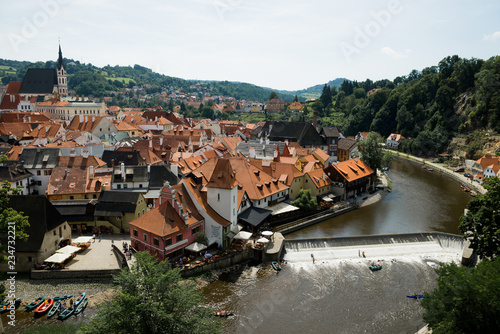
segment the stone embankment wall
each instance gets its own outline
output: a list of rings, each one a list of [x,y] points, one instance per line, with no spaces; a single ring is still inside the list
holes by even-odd
[[[214,270],[226,268],[249,260],[254,258],[254,250],[249,247],[239,252],[228,254],[220,258],[215,258],[209,262],[203,264],[188,268],[190,269],[185,268],[181,270],[181,275],[184,277],[189,277],[201,274],[201,273]]]
[[[70,279],[93,278],[110,278],[115,275],[119,274],[120,270],[116,269],[106,270],[66,270],[31,270],[31,278],[36,280],[53,279]]]

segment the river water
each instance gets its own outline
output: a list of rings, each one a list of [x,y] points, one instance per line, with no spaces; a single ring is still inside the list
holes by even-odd
[[[322,253],[316,253],[316,263],[312,264],[308,251],[288,251],[285,257],[287,263],[279,275],[268,269],[252,267],[222,275],[221,279],[207,286],[203,291],[207,301],[215,310],[231,310],[235,315],[225,320],[224,333],[414,333],[424,325],[422,318],[423,311],[418,300],[406,298],[406,294],[421,293],[431,290],[436,286],[434,268],[441,262],[457,261],[460,257],[461,249],[446,251],[430,248],[426,245],[402,245],[395,250],[389,249],[386,253],[380,252],[380,248],[367,249],[367,258],[359,258],[357,249],[348,250],[349,255],[342,259],[333,255],[336,250],[326,248]],[[388,173],[393,183],[393,191],[378,203],[359,209],[288,235],[286,239],[293,239],[423,232],[445,232],[458,234],[459,218],[470,199],[470,195],[461,191],[459,183],[436,171],[431,172],[412,162],[396,159]],[[371,272],[367,268],[371,261],[380,261],[383,265],[383,271]],[[376,252],[377,258],[369,257]]]

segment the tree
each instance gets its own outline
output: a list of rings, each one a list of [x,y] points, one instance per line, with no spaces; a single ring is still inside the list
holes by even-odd
[[[30,225],[28,221],[29,217],[23,215],[23,212],[18,212],[9,206],[8,208],[9,198],[10,195],[16,195],[19,193],[19,189],[11,187],[10,183],[8,181],[4,181],[1,185],[0,192],[0,233],[4,233],[7,234],[8,230],[12,230],[8,227],[13,225],[9,223],[13,223],[15,227],[15,236],[16,240],[20,240],[24,241],[28,239],[28,235],[25,231]]]
[[[203,244],[207,246],[209,245],[209,242],[207,237],[205,233],[204,232],[200,232],[197,236],[196,238],[196,242],[199,243]]]
[[[332,102],[332,95],[330,87],[326,84],[325,84],[323,88],[322,93],[320,97],[320,101],[321,101],[324,107],[324,108],[328,108],[328,107]]]
[[[460,229],[464,234],[464,238],[469,238],[472,248],[480,258],[496,258],[500,251],[500,179],[497,177],[490,177],[485,180],[484,188],[488,191],[485,194],[479,195],[467,204],[467,214],[461,216],[460,221]]]
[[[382,137],[377,133],[371,132],[366,139],[359,142],[358,146],[361,152],[361,160],[369,165],[375,172],[382,167],[389,168],[393,159],[392,155],[388,152],[384,152],[382,145],[381,145],[384,141]]]
[[[169,269],[168,261],[158,262],[156,258],[145,252],[140,252],[135,255],[136,261],[130,270],[123,270],[115,278],[115,283],[119,285],[119,291],[110,301],[106,301],[99,305],[96,316],[89,323],[82,326],[79,333],[176,333],[220,333],[220,322],[213,321],[213,314],[210,308],[203,306],[203,298],[201,292],[197,290],[194,280],[181,280],[180,269]]]
[[[439,274],[438,286],[434,291],[427,293],[422,301],[422,305],[425,310],[423,316],[424,321],[428,323],[433,334],[448,333],[496,333],[500,327],[500,305],[498,301],[500,297],[500,259],[492,261],[487,260],[480,262],[476,268],[459,267],[454,263],[444,265],[435,271]]]
[[[271,100],[275,98],[279,98],[277,93],[273,91],[270,93],[269,100]]]
[[[307,212],[316,210],[317,208],[317,201],[315,197],[312,197],[311,193],[309,189],[307,190],[301,189],[299,192],[298,196],[292,203],[292,205],[296,206],[303,210]]]
[[[299,100],[298,101],[298,97],[296,94],[293,100],[293,102],[298,102]]]

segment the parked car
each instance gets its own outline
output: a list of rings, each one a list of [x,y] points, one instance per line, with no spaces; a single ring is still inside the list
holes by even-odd
[[[472,175],[469,173],[465,172],[463,175],[466,177],[470,177]]]

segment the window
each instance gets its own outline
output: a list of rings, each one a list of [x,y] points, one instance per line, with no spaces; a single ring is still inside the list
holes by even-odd
[[[42,182],[41,181],[37,181],[37,185],[40,186],[42,185]]]
[[[200,233],[201,227],[199,226],[192,229],[192,235],[194,235],[198,233],[199,231]]]
[[[143,236],[144,241],[147,242],[147,236],[145,233]]]
[[[121,185],[119,183],[117,186],[117,189],[121,189]]]
[[[153,243],[155,246],[159,246],[159,240],[157,238],[153,238]]]
[[[176,238],[176,242],[178,242],[182,241],[182,234],[178,234]]]
[[[123,187],[125,189],[129,188],[128,187],[128,184],[124,184]]]
[[[235,196],[233,194],[233,203],[235,203]]]
[[[54,237],[56,235],[56,231],[54,229],[53,233]]]
[[[133,232],[133,234],[136,238],[138,235],[138,231],[134,229]]]
[[[74,196],[70,196],[70,200],[74,200]]]
[[[165,245],[168,246],[172,244],[172,240],[170,237],[168,240],[167,238]]]
[[[33,261],[32,257],[28,257],[28,262],[33,262]]]
[[[139,188],[143,188],[143,185],[141,184],[139,184]]]
[[[41,175],[41,171],[39,170],[37,170],[37,175]]]
[[[96,199],[97,198],[96,194],[93,194],[93,199]]]

